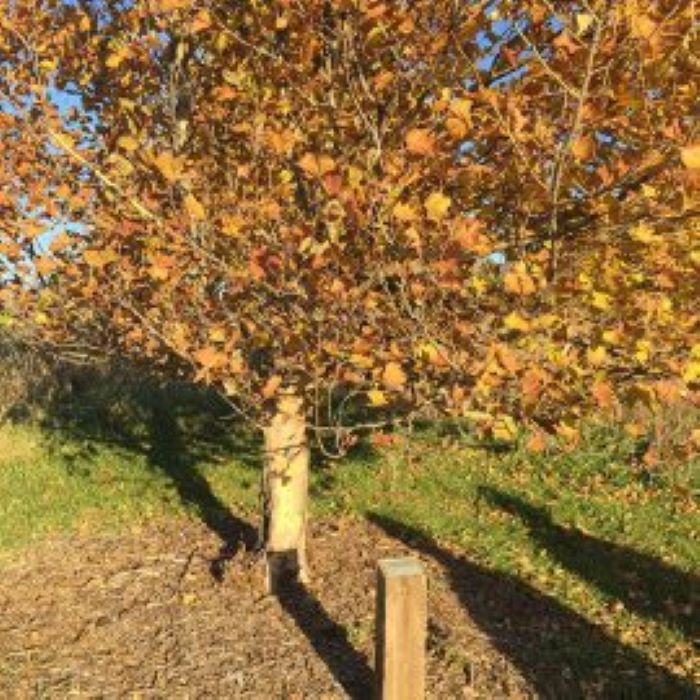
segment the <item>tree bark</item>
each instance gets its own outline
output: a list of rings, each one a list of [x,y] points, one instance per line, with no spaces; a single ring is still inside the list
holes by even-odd
[[[279,398],[276,413],[264,432],[265,452],[263,533],[266,557],[267,588],[270,593],[275,593],[288,582],[307,582],[309,574],[306,556],[306,531],[310,456],[306,436],[306,428],[302,399],[293,393],[286,393]]]

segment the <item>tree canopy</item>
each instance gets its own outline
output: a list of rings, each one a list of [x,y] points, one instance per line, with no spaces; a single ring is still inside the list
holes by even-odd
[[[574,436],[576,420],[590,410],[618,413],[621,403],[697,400],[700,371],[697,300],[700,296],[700,94],[700,39],[694,2],[680,0],[501,1],[431,0],[99,0],[14,0],[0,8],[0,121],[4,146],[0,159],[0,255],[5,267],[0,293],[9,323],[59,342],[74,340],[172,365],[235,396],[252,416],[287,383],[295,384],[314,406],[335,405],[332,416],[315,415],[316,424],[343,422],[342,411],[358,402],[383,411],[422,411],[468,417],[506,439],[523,420]]]

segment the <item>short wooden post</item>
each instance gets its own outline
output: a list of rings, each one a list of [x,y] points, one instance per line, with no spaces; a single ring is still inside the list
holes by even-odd
[[[376,664],[377,700],[425,700],[425,655],[427,628],[427,582],[424,568],[415,558],[381,559],[378,564],[377,577]]]

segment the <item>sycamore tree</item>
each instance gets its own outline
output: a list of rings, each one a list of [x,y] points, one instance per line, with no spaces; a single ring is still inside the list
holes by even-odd
[[[338,450],[350,444],[350,428],[415,415],[459,417],[498,439],[512,440],[523,425],[531,431],[530,447],[541,450],[552,433],[575,442],[578,421],[592,411],[620,419],[629,405],[699,400],[698,299],[700,295],[700,82],[699,8],[690,0],[562,1],[510,0],[11,0],[0,8],[0,261],[5,323],[54,343],[79,342],[148,361],[217,387],[248,419],[265,428],[267,501],[265,525],[266,550],[305,575],[304,538],[309,436],[334,437]]]

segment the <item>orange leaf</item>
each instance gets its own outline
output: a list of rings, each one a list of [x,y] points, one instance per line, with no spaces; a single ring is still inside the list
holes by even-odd
[[[218,350],[212,346],[205,346],[193,354],[195,361],[205,369],[213,369],[222,367],[226,365],[228,361],[228,357],[227,354]]]
[[[612,386],[607,382],[598,382],[593,385],[591,392],[597,403],[601,409],[609,409],[614,405],[615,399],[615,395]]]
[[[427,156],[433,155],[435,151],[435,142],[433,137],[428,130],[422,129],[411,129],[406,136],[406,146],[408,151],[416,155]]]
[[[193,34],[205,30],[212,26],[212,17],[206,9],[202,9],[195,16],[192,21],[190,28]]]
[[[496,357],[503,368],[510,373],[516,373],[520,368],[520,364],[511,349],[504,345],[500,344],[496,348]]]
[[[261,392],[263,397],[266,399],[272,398],[277,392],[282,383],[282,377],[278,375],[272,375],[267,381],[263,387]]]
[[[458,139],[463,139],[467,135],[468,131],[467,124],[461,119],[453,117],[449,117],[445,123],[448,131],[453,138]]]
[[[336,164],[333,158],[327,155],[305,152],[298,161],[299,166],[309,177],[320,177],[336,169]]]
[[[572,142],[570,147],[571,152],[575,159],[579,161],[588,160],[593,154],[595,146],[593,139],[589,136],[581,136]]]
[[[536,292],[537,288],[533,279],[527,272],[524,265],[518,265],[504,276],[504,285],[507,291],[516,294],[524,296],[530,295]]]
[[[400,389],[405,384],[407,377],[400,364],[396,362],[389,362],[385,367],[382,376],[383,383],[390,389]]]
[[[528,450],[536,453],[543,452],[548,447],[548,442],[546,434],[540,430],[536,430],[529,438],[526,444]]]

